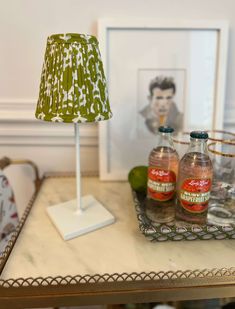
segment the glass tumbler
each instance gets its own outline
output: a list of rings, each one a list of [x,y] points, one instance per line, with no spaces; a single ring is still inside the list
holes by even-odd
[[[207,131],[209,133],[209,137],[208,140],[214,141],[221,142],[235,143],[235,133],[229,132],[230,131],[218,130],[211,130]]]
[[[235,225],[235,141],[231,140],[227,140],[225,141],[218,141],[210,143],[208,146],[209,153],[213,164],[213,181],[210,199],[208,215],[208,223],[222,226],[231,225]]]

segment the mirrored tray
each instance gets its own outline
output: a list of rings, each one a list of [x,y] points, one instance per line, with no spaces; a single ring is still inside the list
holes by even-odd
[[[190,240],[188,241],[197,240],[209,240],[214,239],[218,240],[227,239],[235,239],[235,224],[230,222],[235,222],[235,220],[229,222],[225,217],[225,221],[223,223],[223,218],[216,217],[216,210],[213,204],[213,200],[211,204],[213,207],[209,207],[208,216],[208,224],[203,226],[195,225],[197,224],[189,225],[179,221],[175,221],[170,223],[166,223],[160,224],[155,222],[149,218],[146,212],[146,195],[138,192],[132,191],[132,193],[140,231],[147,237],[147,239],[153,242],[173,241]],[[210,223],[210,218],[214,218],[213,219],[214,224]],[[218,224],[215,224],[217,218],[218,220]]]

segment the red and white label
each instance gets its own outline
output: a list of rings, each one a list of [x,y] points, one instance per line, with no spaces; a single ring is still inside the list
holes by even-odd
[[[207,178],[209,179],[185,179],[181,187],[180,194],[180,200],[182,207],[186,209],[188,211],[194,213],[199,213],[203,212],[207,210],[210,196],[211,183],[211,179]]]
[[[174,172],[172,171],[156,168],[152,167],[148,167],[148,194],[152,199],[160,201],[167,201],[173,198],[175,192],[176,184],[176,176]]]

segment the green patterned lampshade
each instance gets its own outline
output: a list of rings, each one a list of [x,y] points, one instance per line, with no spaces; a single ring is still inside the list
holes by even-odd
[[[58,34],[48,37],[41,79],[39,95],[36,111],[36,118],[46,121],[57,122],[75,123],[94,122],[110,119],[112,115],[110,108],[106,84],[103,67],[97,40],[94,36],[79,34],[67,33],[69,34]]]

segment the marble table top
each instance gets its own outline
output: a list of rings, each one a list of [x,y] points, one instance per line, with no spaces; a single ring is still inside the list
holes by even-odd
[[[143,236],[139,230],[130,188],[128,182],[101,182],[97,177],[83,177],[82,182],[82,189],[83,195],[92,193],[116,218],[116,222],[111,225],[68,241],[64,241],[52,224],[46,212],[46,207],[75,198],[75,179],[70,177],[56,178],[51,177],[45,180],[33,207],[1,275],[1,279],[36,277],[95,274],[133,272],[167,271],[221,268],[235,267],[235,240],[188,241],[156,243],[151,243]]]

